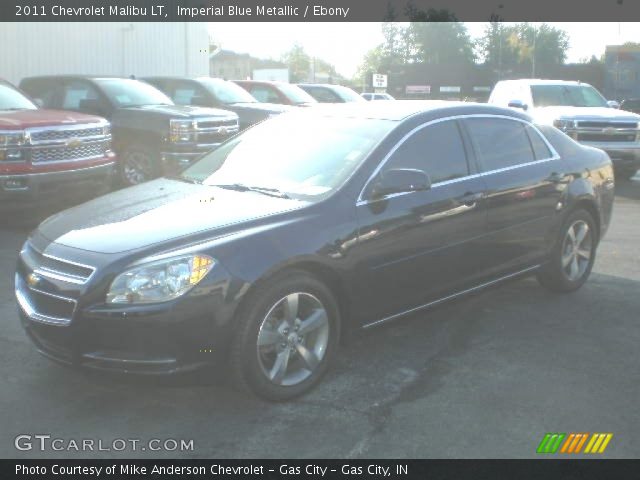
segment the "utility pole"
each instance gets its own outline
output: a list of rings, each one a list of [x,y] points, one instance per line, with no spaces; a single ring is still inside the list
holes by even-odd
[[[535,70],[536,64],[535,66],[536,48],[536,40],[537,32],[535,24],[534,23],[533,32],[533,41],[532,62],[532,78],[535,78]]]

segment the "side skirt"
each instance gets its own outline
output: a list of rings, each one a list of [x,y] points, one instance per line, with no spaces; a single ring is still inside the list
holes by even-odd
[[[515,277],[523,276],[534,271],[539,269],[542,265],[535,265],[527,268],[473,287],[438,299],[417,307],[392,315],[376,321],[366,324],[361,328],[366,329],[371,328],[412,313],[418,311],[431,307],[482,289]]]

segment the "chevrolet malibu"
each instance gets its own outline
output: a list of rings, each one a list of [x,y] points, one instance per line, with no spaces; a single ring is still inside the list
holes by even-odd
[[[612,210],[614,181],[611,161],[604,151],[581,145],[551,126],[536,126],[525,113],[493,106],[464,103],[399,101],[323,106],[284,114],[238,134],[175,177],[167,177],[107,195],[49,217],[29,237],[21,250],[15,277],[15,292],[24,328],[40,352],[58,362],[90,368],[144,374],[171,374],[207,366],[226,370],[237,384],[268,400],[286,400],[311,389],[326,372],[342,338],[506,280],[533,274],[546,289],[572,293],[588,279],[600,240],[608,228]]]

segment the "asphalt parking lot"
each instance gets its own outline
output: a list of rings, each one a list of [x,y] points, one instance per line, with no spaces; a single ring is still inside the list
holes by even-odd
[[[4,216],[0,229],[0,365],[0,457],[72,457],[303,458],[441,458],[532,457],[545,432],[611,432],[614,436],[604,456],[608,458],[640,458],[640,196],[640,175],[634,181],[617,185],[613,224],[599,251],[592,278],[580,291],[566,296],[551,294],[539,287],[534,279],[520,280],[399,321],[389,326],[365,333],[341,351],[333,369],[318,389],[293,403],[269,404],[232,391],[221,378],[201,375],[174,380],[139,380],[72,371],[39,356],[20,328],[13,296],[13,270],[17,252],[32,224]],[[16,451],[13,438],[21,434],[45,434],[64,439],[100,439],[109,444],[115,438],[193,439],[194,450],[189,452],[62,452]]]

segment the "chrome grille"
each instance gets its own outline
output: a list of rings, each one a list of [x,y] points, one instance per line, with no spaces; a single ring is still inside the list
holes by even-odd
[[[80,284],[86,283],[94,272],[95,268],[85,265],[79,264],[45,254],[38,251],[28,244],[21,253],[23,260],[32,268],[34,272],[42,276],[64,281],[69,283]]]
[[[71,161],[83,159],[98,158],[104,156],[105,151],[109,149],[110,142],[107,140],[102,141],[87,143],[75,146],[66,146],[36,147],[32,149],[31,156],[32,163],[45,162],[54,162]]]
[[[206,119],[196,119],[197,123],[197,130],[218,128],[222,126],[229,127],[238,127],[238,120],[233,118],[229,119],[229,118],[214,119],[208,118]]]
[[[51,142],[68,140],[74,138],[81,138],[103,136],[103,127],[92,127],[90,128],[58,129],[35,130],[30,134],[32,142]]]
[[[589,133],[578,133],[577,138],[578,141],[593,142],[635,142],[636,138],[636,134],[617,134]]]
[[[28,287],[22,278],[16,274],[16,288],[15,292],[18,303],[26,315],[33,321],[49,325],[64,326],[70,324],[73,318],[77,304],[75,300]]]
[[[588,128],[603,129],[607,128],[628,129],[638,129],[638,122],[628,122],[620,121],[622,122],[608,121],[577,121],[577,128]]]

